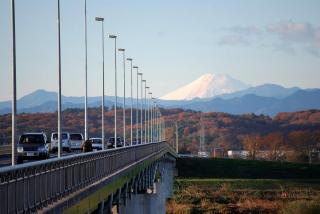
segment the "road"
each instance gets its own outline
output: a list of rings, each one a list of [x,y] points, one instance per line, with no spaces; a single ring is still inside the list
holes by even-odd
[[[11,156],[7,155],[5,156],[0,156],[0,167],[10,166],[11,164]],[[81,153],[81,150],[75,150],[77,151],[73,151],[70,153],[64,152],[63,151],[61,155],[64,156],[72,155],[74,154]],[[50,159],[55,158],[57,158],[57,153],[50,153]],[[39,160],[25,160],[24,163],[32,162],[37,161]]]

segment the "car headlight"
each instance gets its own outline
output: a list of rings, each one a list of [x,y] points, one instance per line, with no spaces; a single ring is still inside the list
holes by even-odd
[[[17,147],[17,152],[19,153],[23,153],[24,150],[23,147]]]
[[[46,148],[44,147],[39,147],[38,150],[40,152],[45,152],[46,150]]]

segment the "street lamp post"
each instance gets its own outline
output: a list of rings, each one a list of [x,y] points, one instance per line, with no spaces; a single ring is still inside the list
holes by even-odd
[[[113,147],[117,148],[117,41],[117,36],[113,35],[109,35],[110,40],[111,39],[114,39],[114,56],[115,80],[115,97],[114,114],[114,138],[115,146]]]
[[[60,0],[58,0],[58,158],[62,157],[61,156],[61,40],[60,15]]]
[[[149,92],[149,88],[151,88],[146,86],[145,89],[145,143],[149,142],[147,141],[148,131],[148,125],[147,127],[148,119],[148,112],[147,97],[147,89]]]
[[[104,116],[105,98],[104,93],[105,89],[104,82],[104,18],[100,17],[96,17],[95,20],[96,21],[101,22],[102,30],[102,114],[102,122],[101,120],[102,128],[102,150],[106,149],[105,148],[104,146],[105,142],[104,125]]]
[[[143,135],[143,112],[142,107],[143,109],[143,85],[142,87],[143,83],[143,73],[138,73],[138,74],[141,78],[141,88],[140,86],[141,91],[140,89],[141,95],[141,99],[140,114],[140,137],[141,143],[142,145]]]
[[[143,133],[145,136],[145,141],[146,139],[146,128],[143,132],[143,124],[145,123],[146,119],[146,113],[144,116],[144,120],[142,119],[141,121],[142,133],[141,137],[143,137]],[[142,95],[142,101],[141,99],[142,103],[142,110],[141,114],[143,115],[143,109],[145,109],[145,98],[144,96],[144,100]],[[142,86],[141,84],[142,88],[142,90],[141,90],[143,96],[143,94],[143,89],[145,89],[146,85],[146,80],[142,80]],[[144,83],[144,87],[143,88],[143,83]],[[146,143],[146,142],[147,141],[143,142]]]
[[[135,119],[136,127],[136,145],[138,142],[138,134],[139,130],[137,129],[139,129],[138,124],[139,118],[138,120],[139,115],[137,114],[139,114],[138,109],[138,90],[139,80],[138,82],[139,67],[137,66],[133,66],[134,69],[136,69],[136,75],[137,73],[136,77],[138,78],[136,78],[137,82],[136,80],[137,85],[136,90],[137,88],[136,99],[136,121]]]
[[[152,100],[152,93],[150,92],[148,93],[150,96],[148,104],[148,141],[150,144],[151,140],[151,112],[152,102],[151,104]]]
[[[152,102],[151,105],[152,103],[151,110],[151,141],[153,144],[154,134],[154,99],[152,96],[151,100],[152,98]]]
[[[124,148],[126,145],[126,120],[125,113],[126,115],[125,106],[125,97],[126,99],[125,90],[125,49],[123,49],[119,48],[118,51],[123,53],[123,75],[124,73],[123,81],[123,85],[124,89],[123,94],[123,136]]]
[[[88,66],[87,59],[88,58],[87,55],[87,0],[84,0],[85,15],[84,19],[85,31],[85,114],[84,112],[85,118],[85,140],[88,140],[88,136],[87,119],[88,119],[87,114],[87,109],[88,105],[87,98],[87,70]]]
[[[130,58],[127,58],[128,61],[130,61],[131,73],[130,80],[131,78],[131,113],[130,111],[131,115],[131,127],[130,125],[131,129],[130,136],[131,141],[130,142],[130,146],[132,146],[133,136],[133,127],[132,129],[133,123],[133,92],[132,87],[133,81],[132,70],[133,66],[132,65],[132,60],[134,59]]]
[[[12,38],[11,42],[12,54],[11,60],[12,72],[12,133],[11,146],[12,152],[11,159],[12,165],[15,165],[16,159],[17,148],[16,147],[16,97],[16,49],[15,22],[15,1],[11,0],[11,33]]]

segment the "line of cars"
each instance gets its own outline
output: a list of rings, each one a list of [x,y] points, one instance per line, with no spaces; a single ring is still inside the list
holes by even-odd
[[[50,152],[55,153],[58,151],[58,132],[51,133],[51,140],[48,140],[45,133],[41,132],[42,133],[25,133],[20,136],[19,141],[17,147],[17,164],[23,163],[24,160],[37,159],[46,159],[50,158]],[[81,150],[84,144],[84,136],[80,133],[74,133],[62,132],[61,135],[61,150],[69,153],[75,150]],[[92,151],[97,151],[102,149],[102,138],[98,138],[90,138],[89,142],[92,146]],[[115,137],[110,137],[106,143],[105,141],[105,148],[115,148]],[[122,147],[123,143],[120,137],[118,137],[116,143],[117,147]]]

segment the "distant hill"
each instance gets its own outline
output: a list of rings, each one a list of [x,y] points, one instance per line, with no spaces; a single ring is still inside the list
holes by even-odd
[[[278,98],[258,96],[253,94],[248,94],[241,97],[237,97],[228,99],[224,99],[219,97],[208,100],[201,100],[201,99],[190,101],[186,101],[179,103],[173,103],[171,106],[168,102],[163,106],[167,107],[189,109],[198,111],[213,112],[211,111],[220,112],[224,112],[234,114],[243,114],[248,113],[263,114],[273,116],[280,112],[291,112],[312,109],[320,109],[320,90],[318,89],[316,90],[310,90],[306,91],[302,90],[298,90],[289,96],[284,98]]]
[[[299,90],[298,88],[284,88],[280,86],[267,84],[259,87],[250,88],[246,90],[213,98],[196,99],[188,100],[157,100],[161,107],[166,108],[178,108],[209,112],[213,111],[218,112],[222,112],[234,114],[243,114],[248,113],[263,114],[273,116],[281,112],[291,112],[312,109],[320,109],[320,89]],[[18,112],[32,113],[39,112],[55,112],[57,109],[57,94],[54,92],[48,92],[41,89],[18,100]],[[84,108],[84,97],[72,97],[62,96],[62,109],[75,108]],[[11,103],[7,101],[5,102],[0,102],[0,114],[11,113]],[[88,103],[89,107],[97,107],[101,106],[101,97],[88,97]],[[115,99],[111,96],[105,96],[105,105],[109,108],[113,106]],[[122,107],[122,98],[119,97],[117,106]],[[126,98],[127,108],[129,108],[131,102],[130,98]],[[134,106],[136,102],[134,98]]]
[[[241,97],[245,95],[252,94],[259,96],[265,97],[282,98],[289,96],[298,91],[301,90],[299,87],[286,88],[279,85],[273,84],[264,84],[259,86],[251,87],[249,88],[241,91],[233,92],[235,93],[224,94],[218,97],[220,97],[226,99],[230,99],[238,97]]]

